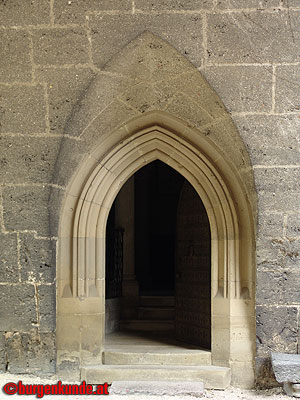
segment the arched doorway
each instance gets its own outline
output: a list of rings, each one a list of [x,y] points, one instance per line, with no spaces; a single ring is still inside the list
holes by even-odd
[[[105,317],[107,342],[113,344],[114,332],[134,332],[146,338],[155,335],[158,342],[161,335],[165,343],[166,337],[187,343],[194,344],[201,348],[211,349],[211,243],[209,222],[205,208],[200,198],[189,182],[181,175],[163,162],[156,160],[141,168],[124,184],[113,203],[108,218],[106,230],[106,313]],[[131,279],[131,285],[127,288],[128,275]],[[136,283],[135,288],[132,284],[133,279]],[[120,333],[117,338],[120,344]],[[129,275],[134,269],[134,274]]]
[[[71,210],[62,214],[60,237],[59,259],[60,263],[58,310],[58,352],[59,360],[72,357],[80,361],[81,376],[89,380],[95,378],[95,364],[100,365],[102,360],[105,320],[105,233],[108,214],[114,200],[124,183],[139,169],[155,160],[159,160],[170,166],[188,180],[202,200],[208,215],[211,232],[211,280],[212,320],[211,351],[212,365],[220,367],[230,367],[233,377],[239,381],[253,382],[253,347],[254,319],[252,271],[253,231],[251,227],[250,209],[238,177],[217,154],[209,142],[203,139],[201,151],[191,142],[193,131],[189,131],[189,141],[182,133],[187,128],[175,119],[172,131],[165,127],[169,121],[172,125],[172,118],[167,116],[162,127],[156,124],[136,132],[131,131],[127,138],[120,140],[119,131],[109,137],[107,142],[95,149],[92,160],[102,160],[96,163],[91,170],[90,158],[85,166],[72,182],[72,186],[65,199],[65,210]],[[218,160],[218,166],[214,165],[206,155],[210,153]],[[90,176],[82,182],[82,173]],[[222,166],[222,174],[218,171],[221,162]],[[152,117],[157,121],[157,116],[153,112]],[[160,120],[165,119],[164,115],[159,115]],[[239,374],[243,364],[243,375]],[[222,176],[227,174],[226,182]],[[136,128],[136,120],[132,124]],[[113,138],[117,141],[112,145]],[[79,191],[78,196],[73,194]]]
[[[147,31],[126,46],[104,66],[82,97],[66,126],[54,172],[54,180],[49,204],[52,236],[58,239],[57,258],[57,371],[67,368],[89,379],[102,362],[105,319],[105,264],[106,222],[113,202],[122,187],[138,170],[155,160],[159,160],[174,169],[190,183],[203,203],[209,220],[211,235],[211,350],[212,366],[230,368],[233,386],[253,387],[254,381],[253,363],[255,354],[255,233],[256,199],[253,172],[247,150],[230,116],[219,98],[199,71],[168,43]],[[128,291],[134,292],[135,282],[128,276]],[[102,88],[110,88],[104,94]]]

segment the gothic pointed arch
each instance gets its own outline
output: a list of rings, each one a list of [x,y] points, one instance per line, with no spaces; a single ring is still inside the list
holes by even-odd
[[[58,292],[57,296],[58,324],[57,344],[58,348],[58,364],[73,360],[83,366],[100,362],[104,328],[105,232],[106,222],[110,208],[121,187],[136,171],[152,161],[158,159],[169,165],[185,177],[193,186],[201,198],[208,214],[212,237],[212,360],[217,365],[231,367],[234,382],[241,378],[241,365],[244,371],[243,380],[249,387],[253,382],[254,333],[254,259],[256,202],[252,169],[246,149],[232,120],[221,101],[198,70],[169,44],[149,32],[145,32],[130,43],[99,72],[75,108],[66,128],[55,170],[55,187],[51,199],[53,235],[58,236],[59,242],[57,270]],[[73,327],[71,334],[67,332],[71,322]]]

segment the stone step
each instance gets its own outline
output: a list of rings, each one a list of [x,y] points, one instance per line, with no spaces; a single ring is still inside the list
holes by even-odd
[[[138,317],[139,319],[160,320],[174,320],[174,317],[175,311],[173,307],[160,307],[162,308],[154,307],[139,307],[138,313]]]
[[[174,330],[174,321],[172,320],[123,320],[121,321],[120,322],[120,330],[125,331],[140,331],[155,332],[159,332],[163,331],[165,332],[169,332]]]
[[[110,365],[179,365],[179,364],[191,366],[200,365],[211,365],[211,352],[206,350],[183,348],[160,346],[145,346],[135,345],[133,346],[113,346],[116,348],[106,349],[103,353],[103,364]]]
[[[85,380],[88,384],[94,384],[107,382],[109,384],[115,381],[170,381],[174,382],[179,381],[203,381],[206,389],[225,389],[230,385],[231,375],[230,368],[213,366],[185,366],[181,365],[167,366],[163,365],[159,366],[147,365],[99,365],[95,366],[81,367],[81,380]]]
[[[140,297],[140,306],[143,307],[174,307],[175,305],[175,297],[173,296],[157,296],[151,295],[153,296],[147,295],[148,296],[144,295]]]
[[[109,390],[109,394],[124,395],[138,394],[156,396],[178,396],[183,396],[183,398],[187,398],[184,396],[191,396],[199,398],[200,397],[204,397],[204,386],[203,382],[188,382],[180,381],[182,382],[156,381],[114,381],[111,386]]]

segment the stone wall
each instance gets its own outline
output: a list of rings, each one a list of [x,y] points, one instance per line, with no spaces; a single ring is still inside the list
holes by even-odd
[[[16,372],[52,373],[55,369],[55,250],[56,238],[50,235],[48,206],[50,189],[60,189],[59,183],[52,184],[54,167],[66,125],[76,111],[74,107],[102,66],[126,44],[144,30],[149,30],[167,41],[190,60],[199,69],[219,95],[230,113],[248,149],[254,169],[258,199],[257,272],[257,380],[262,385],[273,384],[272,375],[269,371],[269,350],[299,353],[300,277],[299,273],[300,243],[300,188],[299,179],[300,157],[299,147],[300,107],[299,83],[300,71],[300,5],[298,0],[154,0],[150,2],[143,0],[88,0],[3,0],[0,4],[1,33],[0,66],[0,137],[1,143],[0,164],[1,195],[0,214],[1,237],[0,246],[0,278],[1,292],[0,325],[2,332],[0,339],[0,369]],[[104,87],[103,96],[110,96],[110,87]],[[76,147],[76,138],[67,136]]]

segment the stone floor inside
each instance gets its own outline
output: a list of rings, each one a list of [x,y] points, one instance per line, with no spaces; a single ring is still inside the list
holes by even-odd
[[[158,364],[172,364],[178,358],[183,364],[190,365],[199,365],[199,363],[203,365],[211,365],[211,355],[210,351],[196,347],[196,346],[177,341],[172,332],[161,332],[156,334],[152,332],[140,332],[136,331],[130,332],[124,332],[120,331],[112,333],[106,335],[105,340],[104,353],[107,360],[107,353],[126,354],[132,358],[138,358],[139,363],[151,364],[154,362]]]

